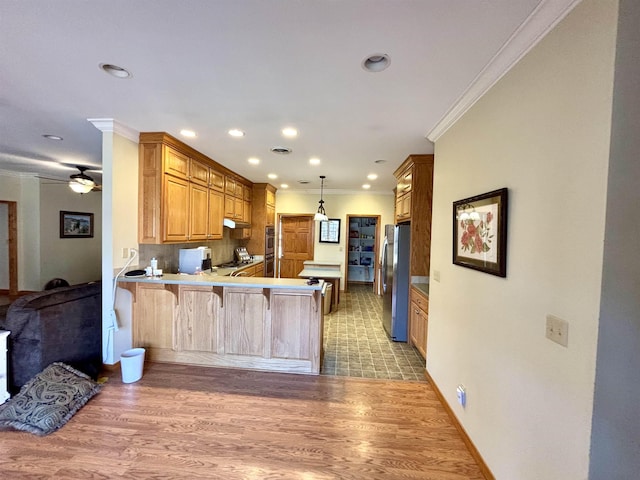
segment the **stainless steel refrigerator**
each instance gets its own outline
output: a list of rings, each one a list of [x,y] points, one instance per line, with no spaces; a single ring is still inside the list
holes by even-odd
[[[386,225],[381,261],[382,267],[383,313],[383,327],[392,340],[400,342],[406,342],[408,337],[409,297],[410,279],[409,263],[410,259],[410,225]]]

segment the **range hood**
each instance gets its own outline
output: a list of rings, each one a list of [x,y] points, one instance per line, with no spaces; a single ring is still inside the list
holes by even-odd
[[[226,227],[233,229],[238,229],[251,228],[251,224],[239,221],[235,221],[224,217],[223,222],[223,226]]]

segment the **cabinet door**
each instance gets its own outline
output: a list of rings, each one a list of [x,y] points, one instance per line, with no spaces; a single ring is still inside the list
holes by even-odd
[[[274,226],[275,224],[275,216],[276,218],[275,211],[275,207],[271,205],[267,205],[266,208],[266,225],[269,226]]]
[[[136,288],[136,300],[134,308],[132,328],[133,346],[169,349],[173,349],[173,325],[175,298],[173,294],[165,289],[162,284],[149,284],[137,283]]]
[[[191,182],[196,183],[203,186],[209,186],[209,167],[204,164],[192,159],[190,163],[190,167],[189,178]]]
[[[232,219],[234,218],[235,210],[235,198],[226,194],[225,193],[224,200],[224,217],[227,218]]]
[[[275,193],[267,189],[266,192],[266,205],[270,206],[275,207]]]
[[[312,332],[312,328],[317,325],[313,320],[317,317],[315,300],[311,291],[292,291],[273,289],[271,293],[271,358],[311,360],[313,353],[310,349]],[[312,334],[317,337],[317,330]]]
[[[226,195],[235,196],[236,182],[234,178],[227,176],[225,178],[225,193]]]
[[[189,157],[168,146],[165,146],[163,172],[183,179],[187,179],[189,174],[189,164],[190,160]]]
[[[190,211],[189,234],[189,240],[206,240],[208,237],[208,212],[209,190],[207,187],[192,183],[191,183],[189,188],[190,190]]]
[[[208,239],[222,239],[223,237],[224,200],[224,194],[218,191],[210,189],[209,194],[208,223]]]
[[[224,292],[224,346],[226,354],[237,354],[242,355],[265,356],[265,333],[264,329],[266,325],[265,316],[266,309],[265,300],[262,289],[247,289],[231,287],[225,287]]]
[[[233,216],[234,220],[239,220],[237,221],[243,220],[243,202],[242,198],[236,198],[238,197],[234,198],[234,211]]]
[[[211,287],[184,286],[180,287],[180,298],[179,313],[176,331],[176,346],[178,350],[199,351],[217,353],[220,307],[219,296],[212,292]]]
[[[243,201],[242,220],[247,223],[251,223],[251,202],[244,200]]]
[[[188,241],[189,199],[189,181],[165,174],[164,178],[163,193],[163,241],[169,242]]]
[[[213,189],[224,193],[225,183],[225,179],[224,175],[219,172],[211,169],[209,173],[209,186]]]

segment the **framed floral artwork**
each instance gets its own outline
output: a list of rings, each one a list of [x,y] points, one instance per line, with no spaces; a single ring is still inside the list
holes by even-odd
[[[453,202],[453,263],[465,267],[506,278],[507,226],[508,188],[503,188],[494,191]]]

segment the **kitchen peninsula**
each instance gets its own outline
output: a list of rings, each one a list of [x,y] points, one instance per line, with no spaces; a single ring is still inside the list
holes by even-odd
[[[323,283],[308,285],[306,280],[223,276],[214,273],[199,275],[167,274],[161,277],[126,277],[118,280],[118,286],[132,292],[132,325],[133,347],[146,347],[148,358],[153,361],[223,367],[230,367],[290,373],[319,374],[321,365],[323,321],[321,292]]]

